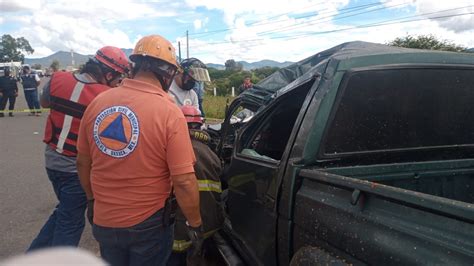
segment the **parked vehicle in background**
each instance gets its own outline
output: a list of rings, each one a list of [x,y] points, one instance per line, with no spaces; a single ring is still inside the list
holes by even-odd
[[[40,78],[44,77],[44,73],[43,70],[39,69],[33,69],[32,71],[37,74]]]
[[[51,76],[53,72],[51,68],[46,68],[44,74],[44,76],[49,77]]]
[[[223,181],[227,187],[226,209],[228,218],[219,236],[232,247],[224,252],[238,257],[248,265],[286,265],[307,260],[315,264],[396,265],[471,265],[474,261],[474,124],[472,120],[474,96],[474,55],[468,54],[407,49],[362,42],[351,42],[334,47],[280,70],[241,95],[230,105],[220,131],[221,137],[215,148],[225,163]],[[231,117],[244,108],[256,113],[251,119],[231,124]]]
[[[4,76],[4,70],[6,67],[10,68],[10,69],[12,76],[19,77],[21,70],[21,62],[7,62],[3,63],[0,63],[0,76]]]

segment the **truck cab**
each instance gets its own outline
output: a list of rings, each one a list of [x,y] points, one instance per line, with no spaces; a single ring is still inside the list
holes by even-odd
[[[222,135],[217,151],[226,163],[223,180],[227,187],[226,209],[227,223],[221,233],[247,265],[286,265],[296,261],[307,260],[319,264],[343,263],[363,265],[374,264],[404,265],[409,264],[472,264],[474,256],[474,125],[469,117],[474,111],[474,56],[469,54],[415,50],[361,42],[352,42],[343,44],[317,54],[278,72],[258,84],[255,91],[239,97],[235,104],[231,104],[222,127]],[[231,116],[242,108],[249,108],[256,113],[250,121],[235,126],[229,123]]]

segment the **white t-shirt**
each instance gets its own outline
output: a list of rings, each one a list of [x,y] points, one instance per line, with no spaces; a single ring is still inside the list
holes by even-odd
[[[199,109],[199,104],[197,95],[194,90],[184,90],[182,89],[173,81],[169,89],[169,90],[168,94],[175,100],[176,104],[180,107],[184,105],[191,105],[195,106],[198,111]]]

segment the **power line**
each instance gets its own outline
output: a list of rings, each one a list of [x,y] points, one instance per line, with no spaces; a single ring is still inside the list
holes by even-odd
[[[375,6],[382,5],[385,3],[379,2],[375,2],[373,3],[365,4],[341,9],[337,11],[339,14],[343,14]],[[284,15],[288,15],[294,12],[295,11],[284,13],[272,17],[260,20],[255,21],[248,24],[247,26],[255,25],[255,27],[287,21],[288,19],[279,20],[275,21],[271,21],[263,22],[266,20],[270,19]],[[219,29],[205,32],[201,32],[189,34],[190,35],[204,35],[199,37],[194,38],[200,38],[207,37],[213,34],[223,32],[229,31],[238,28],[236,27],[229,27],[227,28]],[[335,13],[331,11],[332,12],[323,12],[315,14],[305,15],[294,18],[296,19],[300,19],[317,16],[322,14]],[[326,8],[322,10],[327,10]],[[294,10],[296,11],[300,9]],[[346,12],[339,12],[344,11]],[[389,2],[391,1],[386,1]]]
[[[468,6],[438,11],[409,16],[401,18],[393,19],[380,22],[371,23],[369,24],[350,27],[346,28],[327,31],[322,31],[321,33],[331,32],[358,28],[359,27],[375,25],[392,21],[398,21],[411,18],[425,16],[430,15],[452,11],[466,8],[474,6],[474,5],[470,5]],[[237,41],[224,41],[207,43],[206,45],[222,44],[227,43],[249,42],[250,41],[262,41],[266,39],[261,38],[259,39],[249,39]],[[269,37],[269,39],[273,39],[290,38],[294,36],[298,36],[302,34],[301,33],[296,35],[277,36],[273,37]],[[306,34],[308,33],[302,33],[304,34],[302,35]]]
[[[346,28],[334,30],[318,32],[308,33],[303,35],[303,34],[299,36],[297,35],[289,37],[288,38],[287,40],[296,39],[300,37],[307,37],[315,35],[323,34],[327,34],[331,33],[344,31],[362,28],[367,28],[383,26],[391,25],[396,24],[401,24],[426,20],[434,20],[448,18],[461,16],[474,14],[474,12],[465,12],[467,13],[463,13],[452,15],[448,15],[440,16],[425,18],[415,19],[400,21],[388,22],[388,21],[371,24],[365,25],[361,25],[353,27]]]
[[[470,15],[474,14],[474,12],[468,12],[464,13],[450,15],[438,16],[434,17],[414,19],[396,21],[390,20],[374,23],[363,25],[361,25],[339,29],[324,31],[306,33],[302,34],[283,36],[279,36],[268,38],[271,39],[283,39],[290,40],[309,37],[316,35],[327,34],[346,31],[363,28],[368,28],[384,26],[396,24],[402,24],[412,22],[427,20],[435,20],[448,18],[461,16]],[[255,39],[251,40],[236,41],[241,42],[246,41],[244,42],[262,41],[266,39]],[[198,52],[195,54],[208,54],[212,52]],[[447,11],[431,12],[434,13],[446,12]],[[208,43],[209,46],[213,43]],[[234,51],[234,49],[230,50],[228,51]],[[426,15],[424,14],[420,15],[417,16]],[[406,19],[405,17],[401,19]]]
[[[340,17],[339,16],[344,14],[353,12],[354,11],[342,13],[337,14],[335,18],[331,20],[332,16],[327,16],[319,18],[318,19],[313,21],[309,21],[306,23],[302,25],[291,25],[276,29],[272,30],[270,30],[258,33],[256,34],[263,35],[270,34],[292,30],[312,25],[315,25],[330,21],[333,21],[342,19],[370,13],[375,12],[382,10],[400,6],[406,5],[406,3],[402,3],[391,6],[385,6],[380,8],[374,9],[369,10],[357,13],[344,16]],[[328,20],[324,20],[322,19],[327,19],[325,18],[329,18]]]
[[[207,35],[209,34],[210,35],[214,33],[229,31],[229,30],[236,29],[236,27],[228,27],[230,28],[226,28],[209,31],[205,32],[200,32],[188,34],[191,35],[200,35],[202,34]],[[253,25],[264,21],[270,19],[278,17],[285,15],[290,14],[299,10],[303,9],[303,8],[299,8],[292,11],[279,14],[265,19],[253,21],[253,22],[248,23],[248,25]],[[305,7],[304,9],[312,7],[324,3],[324,1]]]

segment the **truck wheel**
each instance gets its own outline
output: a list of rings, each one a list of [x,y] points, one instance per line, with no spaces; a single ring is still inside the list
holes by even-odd
[[[343,261],[345,260],[340,259],[321,249],[316,247],[312,247],[308,246],[309,247],[304,247],[299,249],[294,255],[290,262],[290,266],[298,266],[321,265],[329,265],[333,266],[346,265],[350,265],[347,263]]]

